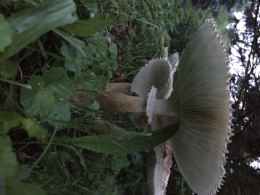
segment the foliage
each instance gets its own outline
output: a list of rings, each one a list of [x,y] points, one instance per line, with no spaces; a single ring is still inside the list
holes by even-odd
[[[179,127],[178,121],[177,123],[164,128],[155,132],[151,133],[151,135],[139,135],[135,133],[128,133],[124,135],[116,136],[109,136],[105,135],[101,136],[88,136],[76,138],[57,138],[55,141],[58,143],[65,143],[70,144],[76,146],[80,148],[87,149],[94,151],[99,152],[110,154],[118,154],[131,153],[143,151],[152,149],[157,145],[165,141],[171,137],[175,134]]]
[[[170,35],[173,34],[175,50],[182,51],[190,36],[197,28],[201,24],[211,15],[206,12],[203,12],[199,10],[194,10],[189,2],[183,1],[162,1],[158,0],[146,1],[138,1],[134,0],[126,1],[116,1],[111,0],[99,2],[100,6],[104,9],[103,15],[110,15],[118,17],[119,25],[113,27],[111,31],[111,37],[117,44],[119,52],[119,57],[120,63],[119,72],[124,72],[119,75],[122,79],[131,81],[133,77],[137,72],[141,66],[143,66],[146,61],[159,55],[160,42],[159,44],[160,36],[164,36],[165,40],[165,46],[170,45],[171,39]],[[185,41],[180,44],[175,42],[183,40]],[[124,40],[120,40],[121,36],[123,36]],[[109,9],[109,13],[105,11]]]
[[[5,52],[0,54],[0,59],[5,60],[13,55],[19,51],[37,38],[41,35],[47,32],[51,29],[57,27],[62,26],[66,24],[75,22],[77,18],[74,13],[75,9],[75,3],[71,0],[66,0],[64,1],[50,1],[40,7],[28,10],[22,11],[11,16],[8,20],[9,24],[14,28],[14,33],[12,43],[5,51]],[[41,25],[39,25],[39,21],[41,21]],[[46,13],[48,14],[46,18]]]
[[[11,44],[12,40],[11,35],[11,29],[9,25],[5,20],[3,15],[1,13],[0,16],[0,32],[2,36],[1,37],[0,44],[1,42],[0,48],[0,52],[3,52],[5,48],[6,47]]]

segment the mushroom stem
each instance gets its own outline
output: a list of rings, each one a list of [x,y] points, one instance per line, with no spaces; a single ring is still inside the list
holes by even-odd
[[[109,90],[123,93],[128,95],[132,94],[131,93],[130,87],[131,89],[131,83],[108,83],[107,86],[107,90]]]
[[[140,97],[132,96],[117,92],[109,90],[108,90],[101,93],[97,94],[96,99],[99,102],[101,110],[108,110],[122,112],[133,112],[131,113],[140,112],[145,112],[146,105],[146,101],[145,99]],[[176,111],[172,110],[173,109],[172,102],[168,102],[165,100],[161,99],[157,99],[155,100],[154,111],[154,115],[174,116],[178,116],[177,115]]]
[[[107,90],[97,94],[96,99],[99,102],[101,111],[102,110],[107,110],[121,112],[145,112],[145,105],[146,103],[144,98],[136,97],[137,96],[132,96],[117,92],[115,91]]]
[[[99,102],[101,110],[105,110],[116,111],[125,113],[126,112],[134,113],[141,112],[146,112],[146,99],[140,97],[128,95],[126,94],[131,94],[130,89],[130,83],[109,83],[106,90],[97,94],[96,99]],[[173,116],[177,116],[176,108],[174,109],[173,103],[162,99],[156,99],[154,103],[154,110],[153,114],[156,115]],[[74,103],[80,106],[87,108],[91,105],[91,100],[86,93],[79,90],[77,90],[71,98]]]

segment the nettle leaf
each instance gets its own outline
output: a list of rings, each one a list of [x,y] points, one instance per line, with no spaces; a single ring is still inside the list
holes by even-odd
[[[103,76],[98,76],[94,74],[88,73],[83,73],[79,78],[79,83],[82,89],[87,91],[88,96],[95,96],[97,92],[98,92],[105,89],[106,85],[106,78]]]
[[[32,137],[35,137],[40,139],[43,133],[43,130],[35,120],[29,118],[25,118],[15,112],[0,111],[0,133],[3,132],[4,134],[6,133],[12,128],[20,126],[27,131],[28,135]]]
[[[43,79],[45,83],[46,88],[51,91],[54,95],[56,99],[61,100],[67,100],[71,97],[74,92],[75,89],[74,82],[68,78],[67,73],[65,69],[60,67],[52,67],[52,68],[43,72]]]
[[[7,79],[14,78],[18,72],[19,71],[18,64],[16,62],[10,61],[9,60],[7,61],[0,62],[0,75],[5,78]]]
[[[18,162],[17,162],[15,154],[12,151],[11,142],[8,136],[0,136],[0,177],[1,179],[5,179],[7,177],[11,177],[15,176],[15,175],[18,170]]]
[[[48,120],[49,123],[58,128],[63,128],[61,127],[67,126],[63,123],[55,122],[54,120],[68,121],[70,120],[71,112],[70,114],[69,102],[65,101],[56,101],[53,107],[53,108],[48,116],[49,119],[53,119],[52,120]]]
[[[9,47],[7,47],[4,53],[0,54],[0,59],[4,61],[25,47],[30,43],[36,39],[50,30],[61,26],[75,22],[77,19],[76,13],[75,15],[76,8],[75,4],[73,0],[57,0],[55,1],[49,0],[39,7],[24,10],[13,15],[8,19],[9,24],[11,24],[15,30],[12,43]]]
[[[95,136],[86,136],[74,138],[62,137],[56,137],[54,142],[60,143],[64,143],[73,145],[81,148],[103,153],[110,154],[116,154],[131,153],[149,150],[172,137],[176,132],[179,128],[180,124],[181,123],[177,122],[174,124],[160,130],[152,132],[150,136],[146,136],[133,134],[130,133],[126,136],[99,135]]]
[[[53,93],[51,89],[47,88],[44,87],[44,83],[43,79],[39,76],[33,76],[29,82],[29,83],[32,87],[32,90],[23,88],[21,90],[21,94],[20,101],[23,106],[24,106],[25,110],[25,111],[34,116],[45,116],[49,113],[53,106],[55,98]]]
[[[0,36],[1,34],[0,39],[0,52],[3,52],[7,46],[8,46],[12,43],[12,39],[11,37],[12,31],[8,23],[9,22],[6,22],[3,15],[1,13],[0,16]]]
[[[76,73],[76,75],[80,75],[83,63],[82,55],[78,52],[74,48],[70,46],[66,43],[63,43],[62,47],[61,48],[60,52],[65,58],[65,67],[66,69]]]
[[[75,35],[83,37],[87,37],[90,36],[103,29],[107,26],[111,24],[113,24],[113,18],[109,17],[104,19],[93,18],[95,19],[85,20],[79,20],[72,24],[70,24],[63,26],[63,29]]]
[[[36,184],[26,183],[9,179],[5,181],[6,189],[6,194],[11,195],[43,195],[47,195],[45,191],[41,189],[40,185]]]

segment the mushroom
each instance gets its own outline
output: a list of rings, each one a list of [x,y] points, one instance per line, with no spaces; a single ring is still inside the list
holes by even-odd
[[[155,115],[154,114],[155,107],[154,107],[156,99],[162,99],[166,100],[170,95],[172,91],[173,75],[174,71],[178,63],[178,54],[173,55],[172,59],[173,65],[167,60],[168,52],[166,55],[167,49],[162,47],[161,54],[163,58],[159,59],[152,60],[141,69],[134,79],[131,87],[131,91],[136,93],[139,97],[147,98],[146,109],[146,114],[148,118],[148,124],[150,124],[152,131],[163,128],[163,116]],[[169,177],[171,172],[170,170],[172,165],[172,153],[171,144],[168,140],[153,149],[148,155],[148,164],[147,168],[148,180],[148,188],[149,194],[154,195],[165,195]],[[136,118],[142,119],[145,119],[143,115],[138,114]]]
[[[175,158],[180,171],[186,181],[193,191],[201,195],[216,194],[222,183],[225,172],[224,166],[226,161],[227,145],[230,141],[230,137],[232,134],[230,127],[230,106],[228,90],[228,62],[225,49],[217,32],[215,23],[213,19],[208,19],[193,36],[189,42],[181,57],[178,67],[173,80],[173,90],[167,100],[168,93],[164,93],[161,87],[158,83],[168,83],[169,78],[156,78],[157,73],[147,72],[151,73],[150,77],[140,77],[138,83],[144,83],[139,86],[133,82],[132,90],[141,97],[127,95],[107,89],[106,91],[98,94],[96,99],[99,101],[101,109],[108,109],[123,112],[144,112],[148,111],[152,122],[155,116],[157,117],[161,115],[163,121],[159,127],[163,127],[168,125],[176,120],[180,120],[180,127],[176,134],[170,140],[171,149]],[[156,59],[163,64],[168,64],[166,57],[165,59]],[[151,84],[149,80],[154,77],[157,81]],[[162,92],[165,96],[158,99]],[[175,61],[170,57],[168,61]],[[140,89],[144,86],[148,86],[148,88]],[[156,60],[149,62],[154,64]],[[157,88],[157,93],[153,88]],[[147,110],[146,105],[150,106]],[[166,70],[163,67],[161,71]],[[149,100],[148,104],[145,103]]]

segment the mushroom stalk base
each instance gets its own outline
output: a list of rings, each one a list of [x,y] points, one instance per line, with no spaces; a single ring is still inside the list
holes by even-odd
[[[121,112],[125,113],[126,112],[134,113],[139,112],[145,112],[146,110],[146,99],[140,97],[132,96],[117,92],[113,91],[105,91],[100,93],[96,96],[96,100],[99,102],[101,110],[107,110]],[[154,115],[174,116],[178,116],[175,110],[173,110],[174,108],[172,103],[162,99],[157,99],[156,101],[155,99],[154,111]]]

